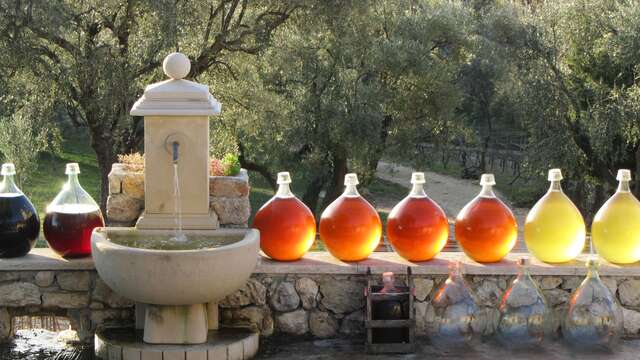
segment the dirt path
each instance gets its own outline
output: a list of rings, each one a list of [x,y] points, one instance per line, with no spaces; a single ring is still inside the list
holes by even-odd
[[[425,171],[426,180],[425,189],[428,195],[442,207],[452,223],[459,211],[473,198],[477,195],[480,190],[477,180],[472,180],[460,179],[446,175],[439,174],[434,172]],[[410,188],[410,184],[411,172],[417,171],[406,166],[380,161],[377,170],[377,177],[387,181],[392,182],[405,187]],[[496,195],[509,205],[513,212],[517,220],[519,229],[519,240],[523,239],[524,222],[529,209],[523,208],[514,208],[509,201],[500,193],[496,190]],[[498,177],[497,181],[501,181]]]

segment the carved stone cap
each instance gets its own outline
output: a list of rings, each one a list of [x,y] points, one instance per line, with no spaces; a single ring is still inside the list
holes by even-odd
[[[191,65],[189,60],[183,53],[172,53],[167,56],[163,63],[164,73],[172,79],[156,83],[147,86],[143,95],[132,107],[130,114],[137,116],[178,116],[182,115],[191,116],[206,116],[220,114],[221,104],[210,94],[208,86],[181,79],[189,73]]]

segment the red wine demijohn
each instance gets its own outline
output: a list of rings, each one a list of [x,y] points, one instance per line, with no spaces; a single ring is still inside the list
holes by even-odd
[[[78,180],[79,168],[77,163],[67,164],[66,174],[68,175],[68,180],[54,200],[47,208],[43,229],[45,237],[51,248],[60,255],[67,258],[87,256],[91,254],[91,235],[94,228],[104,226],[104,221],[99,207],[93,199],[81,186]]]

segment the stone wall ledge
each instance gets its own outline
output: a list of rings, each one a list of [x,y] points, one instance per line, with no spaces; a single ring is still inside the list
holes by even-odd
[[[506,259],[498,263],[486,264],[480,264],[469,259],[464,253],[454,252],[443,252],[431,261],[414,263],[404,260],[395,253],[387,252],[374,253],[366,260],[357,262],[347,263],[336,259],[327,252],[309,252],[302,260],[290,262],[277,262],[261,256],[254,273],[259,274],[338,274],[351,275],[364,274],[369,267],[375,274],[389,270],[399,274],[405,272],[407,265],[411,267],[414,274],[418,275],[439,274],[447,274],[449,261],[459,261],[463,263],[465,273],[471,275],[513,275],[517,273],[516,259],[521,256],[528,256],[528,254],[514,253],[508,255]],[[94,265],[91,257],[76,259],[63,259],[47,248],[35,248],[29,255],[20,258],[0,259],[0,271],[74,270],[94,270]],[[589,255],[585,254],[570,262],[561,264],[546,264],[538,261],[530,256],[531,264],[528,269],[532,275],[565,276],[582,275],[586,273],[585,262]],[[640,276],[640,264],[624,265],[609,264],[603,261],[599,273],[604,276],[624,276],[629,277]]]

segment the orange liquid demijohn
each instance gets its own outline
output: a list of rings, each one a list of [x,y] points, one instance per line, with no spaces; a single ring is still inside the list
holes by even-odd
[[[346,188],[345,192],[327,207],[322,214],[319,227],[321,239],[331,254],[342,261],[358,261],[367,258],[375,249],[379,243],[382,231],[381,221],[375,209],[354,190],[357,179],[354,174],[347,174],[345,181]]]
[[[439,253],[447,243],[449,228],[447,218],[444,212],[437,203],[428,197],[423,189],[424,173],[412,173],[413,188],[410,194],[395,206],[389,215],[387,223],[387,237],[396,252],[404,258],[410,261],[425,261],[429,260]]]
[[[315,219],[308,207],[295,197],[284,198],[274,197],[262,206],[255,216],[252,226],[260,231],[260,245],[265,254],[275,260],[284,261],[291,261],[299,259],[310,249],[314,242],[316,233]]]
[[[496,262],[501,260],[515,245],[517,238],[517,224],[514,216],[510,209],[501,201],[495,197],[489,187],[490,196],[486,196],[482,193],[465,206],[458,215],[455,224],[455,237],[467,255],[477,262]]]

